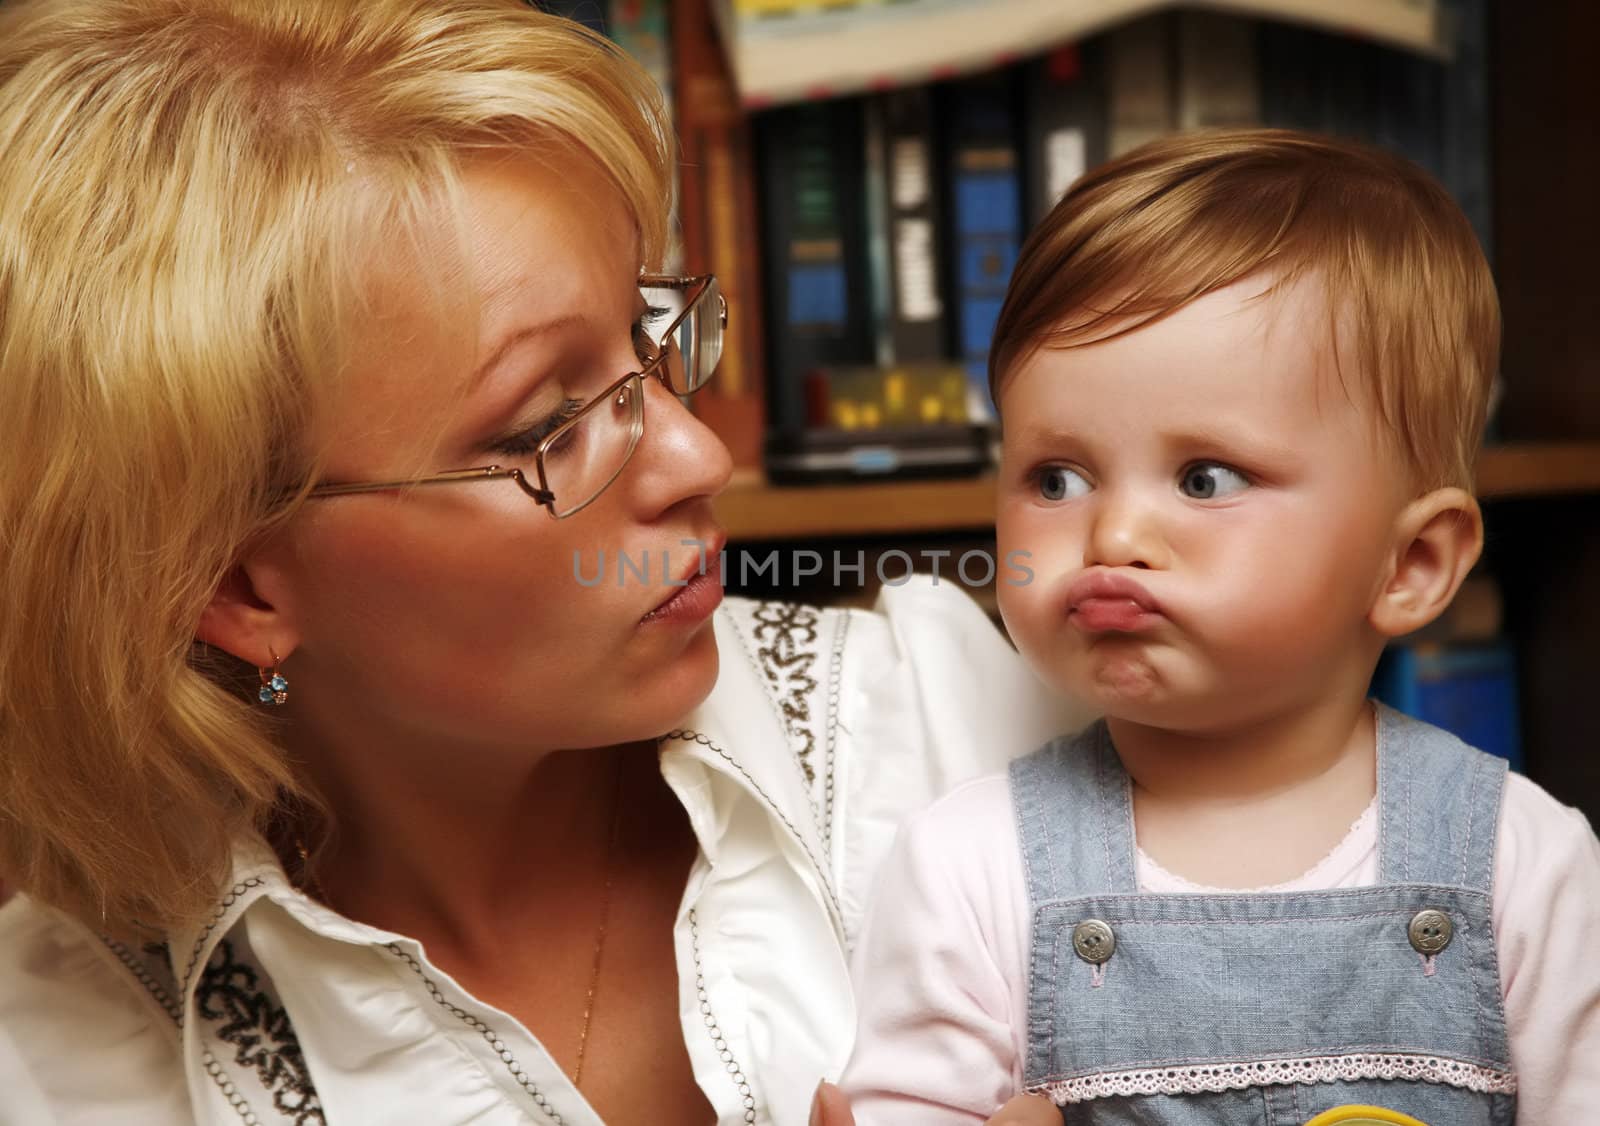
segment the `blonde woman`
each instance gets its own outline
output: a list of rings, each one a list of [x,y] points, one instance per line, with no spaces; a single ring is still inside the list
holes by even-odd
[[[0,8],[0,689],[0,872],[20,893],[0,913],[0,1123],[60,1123],[798,1123],[849,1052],[853,1013],[845,962],[875,868],[904,812],[1063,726],[977,608],[946,586],[906,585],[870,614],[721,600],[712,499],[729,479],[727,451],[680,403],[714,372],[725,309],[713,278],[654,278],[665,242],[671,141],[657,93],[635,66],[593,36],[506,0],[34,0]],[[656,567],[589,582],[601,552]],[[830,1092],[821,1120],[849,1120]]]

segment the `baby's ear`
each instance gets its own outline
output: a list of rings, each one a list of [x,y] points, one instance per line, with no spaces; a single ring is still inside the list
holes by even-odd
[[[1378,593],[1368,617],[1372,625],[1384,637],[1396,637],[1424,627],[1447,608],[1460,585],[1481,554],[1483,542],[1482,516],[1476,500],[1464,489],[1449,487],[1435,490],[1409,503],[1396,519],[1391,574]]]

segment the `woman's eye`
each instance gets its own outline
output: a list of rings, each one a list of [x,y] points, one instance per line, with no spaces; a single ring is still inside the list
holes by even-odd
[[[645,310],[634,324],[632,329],[634,346],[640,362],[645,365],[657,357],[662,349],[662,345],[657,342],[655,328],[667,319],[671,311],[665,307],[652,305]]]
[[[580,401],[569,398],[553,413],[529,427],[499,440],[491,446],[491,451],[510,457],[525,457],[532,456],[540,443],[558,428],[577,414],[582,405]]]
[[[1037,483],[1040,497],[1048,501],[1059,501],[1083,496],[1091,489],[1088,482],[1078,471],[1062,466],[1049,466],[1037,471]]]
[[[1184,495],[1193,499],[1213,499],[1233,494],[1249,487],[1249,481],[1237,471],[1216,463],[1198,463],[1185,469],[1180,480],[1180,490]]]

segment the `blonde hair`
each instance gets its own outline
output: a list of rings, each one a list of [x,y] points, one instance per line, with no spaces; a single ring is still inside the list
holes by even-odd
[[[1085,176],[1062,199],[1022,247],[994,334],[989,377],[996,394],[1007,373],[1039,347],[1067,347],[1128,332],[1214,290],[1265,270],[1274,276],[1274,288],[1314,274],[1327,290],[1330,342],[1337,361],[1339,339],[1353,340],[1362,388],[1419,489],[1471,483],[1499,352],[1500,314],[1492,277],[1470,224],[1445,190],[1426,173],[1398,156],[1360,144],[1282,130],[1238,130],[1175,135],[1140,147]]]
[[[510,0],[35,0],[0,8],[0,420],[0,792],[0,874],[35,896],[108,931],[162,931],[203,915],[225,876],[235,835],[268,826],[285,802],[309,802],[263,716],[238,690],[238,665],[215,661],[193,642],[199,615],[248,542],[273,524],[316,469],[306,434],[340,369],[342,329],[378,240],[419,236],[430,201],[459,202],[460,166],[474,152],[519,150],[589,158],[611,179],[638,227],[642,266],[657,265],[665,244],[673,149],[659,92],[641,69],[598,35]]]

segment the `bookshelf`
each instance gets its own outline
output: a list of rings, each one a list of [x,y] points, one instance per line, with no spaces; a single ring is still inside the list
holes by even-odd
[[[925,534],[982,530],[994,523],[993,477],[779,488],[751,475],[736,480],[716,502],[717,515],[733,541]],[[1477,493],[1486,500],[1600,493],[1600,441],[1503,443],[1486,448],[1478,466]]]

